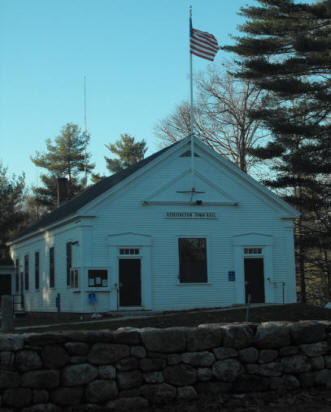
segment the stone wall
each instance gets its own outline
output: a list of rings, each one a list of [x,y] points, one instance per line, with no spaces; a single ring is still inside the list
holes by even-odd
[[[137,410],[153,404],[176,399],[193,399],[202,394],[215,394],[227,392],[245,393],[271,390],[304,388],[321,385],[331,387],[331,322],[315,321],[305,321],[291,324],[285,323],[202,325],[196,328],[142,329],[123,328],[116,331],[74,331],[50,333],[16,334],[0,334],[0,372],[1,410],[46,411],[72,409],[79,410],[88,404],[91,411],[107,406],[112,409]]]

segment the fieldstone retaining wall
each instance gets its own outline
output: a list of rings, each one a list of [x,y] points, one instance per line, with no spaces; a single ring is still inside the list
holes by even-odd
[[[296,323],[276,322],[257,324],[221,324],[201,325],[196,328],[141,329],[125,328],[114,331],[71,331],[51,333],[13,334],[0,334],[0,410],[21,410],[26,412],[35,411],[79,410],[85,406],[91,411],[106,407],[112,410],[135,410],[174,399],[194,399],[203,394],[217,394],[227,392],[242,393],[272,390],[288,390],[323,385],[331,388],[331,322],[317,321],[304,321]]]

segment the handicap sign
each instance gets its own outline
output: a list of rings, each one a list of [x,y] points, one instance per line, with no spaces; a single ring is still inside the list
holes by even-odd
[[[89,303],[93,304],[96,303],[96,294],[94,293],[89,293],[88,295]]]
[[[235,271],[228,271],[228,280],[231,281],[235,281]]]

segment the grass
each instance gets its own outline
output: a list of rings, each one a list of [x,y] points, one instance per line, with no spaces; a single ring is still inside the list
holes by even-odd
[[[219,310],[213,309],[212,311],[204,309],[191,311],[182,311],[160,314],[155,317],[149,316],[142,318],[122,319],[119,317],[105,317],[103,321],[95,322],[90,321],[83,324],[73,324],[73,321],[79,321],[79,314],[61,314],[57,321],[54,314],[45,314],[37,316],[36,314],[28,314],[23,318],[15,319],[15,327],[26,326],[35,326],[44,324],[61,323],[61,326],[51,326],[38,329],[34,328],[30,331],[66,330],[64,329],[77,330],[83,329],[85,330],[108,329],[114,330],[120,327],[135,327],[139,328],[148,327],[154,327],[163,328],[177,326],[197,326],[204,323],[223,323],[244,322],[246,315],[246,309],[243,308],[239,309]],[[311,320],[331,320],[331,310],[310,305],[298,304],[289,304],[285,305],[279,305],[250,308],[249,322],[259,323],[267,321],[288,321]]]

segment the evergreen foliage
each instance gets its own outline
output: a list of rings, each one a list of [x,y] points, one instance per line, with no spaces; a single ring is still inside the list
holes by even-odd
[[[329,260],[331,227],[329,218],[330,168],[330,133],[331,81],[330,77],[331,61],[331,0],[312,4],[295,2],[291,0],[258,0],[260,7],[241,7],[241,14],[248,19],[240,29],[245,33],[245,37],[237,37],[235,46],[227,46],[225,49],[235,52],[245,59],[245,70],[237,75],[255,82],[258,87],[273,94],[273,98],[263,109],[252,111],[251,116],[255,119],[262,120],[265,126],[270,129],[273,135],[273,140],[265,146],[251,150],[250,153],[260,159],[274,159],[276,176],[263,182],[270,187],[281,191],[285,199],[293,205],[302,213],[296,227],[296,246],[298,269],[300,274],[301,298],[305,303],[306,295],[307,266],[326,279],[327,294],[326,299],[331,300],[331,277]]]
[[[36,203],[46,207],[50,210],[55,208],[57,203],[57,187],[56,179],[62,177],[68,178],[68,198],[71,199],[84,189],[86,185],[86,180],[84,174],[90,174],[95,166],[90,162],[91,154],[85,151],[91,136],[81,133],[80,128],[76,125],[68,122],[62,129],[60,134],[55,139],[54,145],[50,139],[46,140],[47,151],[44,153],[37,152],[31,159],[36,166],[46,169],[47,173],[40,176],[43,186],[33,188]]]
[[[117,158],[105,157],[107,169],[112,173],[116,173],[134,164],[143,159],[146,152],[147,151],[146,142],[143,140],[139,142],[136,142],[134,137],[127,134],[121,134],[120,139],[113,144],[106,145],[106,147],[110,152],[119,157]]]
[[[22,205],[24,198],[25,177],[24,174],[18,177],[14,176],[10,177],[6,168],[0,163],[0,261],[4,262],[9,261],[8,247],[5,245],[11,239],[13,235],[19,231],[26,216],[22,209]]]

